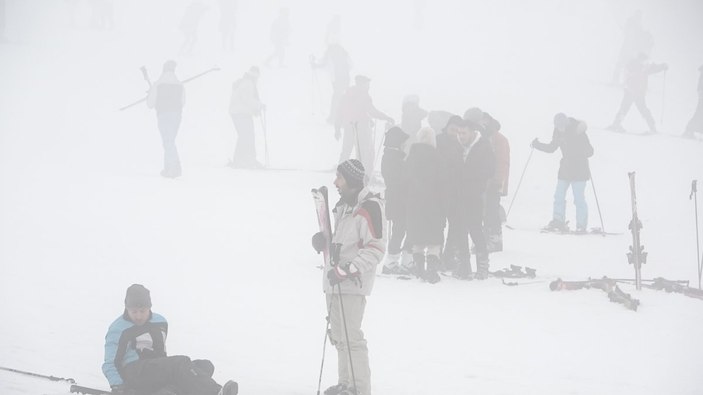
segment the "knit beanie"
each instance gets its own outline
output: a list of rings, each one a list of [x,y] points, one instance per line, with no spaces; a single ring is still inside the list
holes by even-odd
[[[150,295],[150,291],[140,284],[133,284],[127,289],[125,301],[125,307],[129,308],[148,307],[150,308],[152,305]]]
[[[384,147],[400,148],[405,141],[409,138],[409,135],[403,131],[400,127],[394,126],[386,132],[384,142]]]
[[[349,159],[339,164],[337,168],[337,172],[344,178],[348,186],[352,188],[358,189],[362,189],[364,185],[364,176],[365,170],[362,163],[356,159]]]

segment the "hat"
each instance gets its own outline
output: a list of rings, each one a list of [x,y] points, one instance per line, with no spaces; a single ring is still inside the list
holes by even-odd
[[[125,301],[125,307],[129,308],[142,307],[151,307],[152,305],[150,295],[150,291],[140,284],[133,284],[127,289]]]
[[[165,72],[170,71],[170,72],[174,72],[177,64],[174,60],[168,60],[164,63],[163,67],[163,71]]]
[[[554,123],[555,128],[562,130],[566,128],[568,120],[568,117],[563,113],[557,113],[554,117],[553,121]]]
[[[403,143],[409,138],[409,135],[403,131],[400,127],[394,126],[386,132],[384,142],[384,147],[400,148]]]
[[[501,127],[500,123],[489,114],[488,113],[484,113],[484,120],[485,124],[484,131],[488,133],[488,134],[492,134],[497,132],[499,131]]]
[[[337,168],[337,172],[344,178],[348,186],[352,188],[359,189],[363,188],[364,183],[365,170],[363,164],[359,160],[355,159],[349,159],[339,164]]]
[[[456,115],[452,115],[448,120],[442,131],[446,132],[449,127],[450,126],[455,125],[460,127],[465,125],[466,123],[465,122],[460,116]]]
[[[465,120],[469,120],[475,123],[480,123],[483,117],[483,112],[480,108],[476,107],[474,107],[467,110],[466,110],[463,117]]]
[[[368,82],[370,82],[370,78],[364,75],[358,75],[356,76],[355,77],[355,82],[356,84],[360,84]]]
[[[254,77],[259,77],[260,73],[260,71],[258,67],[256,66],[252,66],[246,73]]]

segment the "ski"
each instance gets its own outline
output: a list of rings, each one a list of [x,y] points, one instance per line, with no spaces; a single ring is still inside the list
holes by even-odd
[[[324,267],[330,266],[330,249],[332,237],[332,231],[329,206],[328,190],[326,186],[322,186],[319,188],[311,190],[316,210],[319,230],[324,236],[326,240],[326,243],[322,251],[324,260]]]
[[[583,281],[565,281],[560,278],[550,283],[549,287],[553,291],[569,290],[592,289],[599,289],[607,293],[609,300],[612,302],[621,304],[629,310],[636,311],[640,303],[638,299],[632,298],[631,295],[624,292],[618,287],[616,280],[605,277],[601,279],[590,279]]]
[[[665,292],[670,293],[677,293],[682,294],[686,296],[703,300],[703,290],[693,288],[688,285],[688,282],[668,280],[664,278],[659,277],[652,280],[651,284],[645,284],[644,286],[650,289],[667,291]]]

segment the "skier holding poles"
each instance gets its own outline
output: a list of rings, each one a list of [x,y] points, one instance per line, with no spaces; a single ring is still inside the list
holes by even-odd
[[[257,87],[257,83],[259,76],[259,67],[253,66],[238,80],[233,83],[229,109],[230,114],[238,137],[233,157],[228,166],[235,168],[262,169],[264,166],[256,159],[255,133],[253,116],[262,116],[262,112],[265,111],[265,105],[260,101]],[[265,121],[262,117],[262,127],[266,133],[266,129]]]
[[[383,213],[383,203],[380,197],[369,192],[364,186],[365,169],[361,162],[355,159],[342,162],[338,167],[334,183],[341,197],[333,210],[335,226],[329,245],[323,231],[315,234],[312,240],[313,248],[319,252],[329,249],[330,259],[325,261],[323,284],[328,310],[329,339],[337,349],[338,361],[338,383],[324,391],[324,395],[370,395],[370,373],[367,343],[361,328],[367,297],[371,294],[377,266],[384,256],[386,247],[386,233],[383,228],[385,221]]]

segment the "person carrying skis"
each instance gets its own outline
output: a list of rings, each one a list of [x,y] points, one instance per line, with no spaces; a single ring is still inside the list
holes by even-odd
[[[508,140],[500,131],[501,126],[499,122],[493,118],[490,114],[484,112],[484,120],[485,126],[482,135],[489,140],[493,149],[495,156],[495,172],[493,177],[489,181],[486,188],[484,214],[484,232],[487,238],[487,246],[489,252],[497,252],[503,250],[501,209],[500,202],[501,196],[507,196],[510,164],[510,148]]]
[[[369,94],[370,86],[370,78],[358,74],[355,78],[355,85],[349,88],[343,96],[341,101],[338,121],[343,131],[343,143],[339,161],[341,163],[349,158],[354,147],[356,147],[357,158],[363,163],[367,178],[373,176],[375,157],[372,126],[372,118],[384,120],[391,124],[395,123],[393,119],[375,107]]]
[[[695,112],[693,116],[687,125],[685,133],[684,132],[683,137],[692,138],[694,137],[694,133],[703,134],[703,64],[698,69],[700,73],[699,78],[697,92],[698,90],[698,104]]]
[[[567,190],[571,187],[576,208],[576,232],[583,233],[587,232],[588,216],[588,207],[584,195],[586,183],[590,178],[590,170],[588,160],[593,154],[594,150],[586,133],[587,125],[582,121],[569,117],[562,113],[557,113],[554,118],[554,129],[551,142],[547,144],[541,142],[535,137],[530,146],[542,152],[552,153],[559,149],[562,153],[558,174],[558,180],[554,196],[552,221],[543,229],[549,231],[568,232],[569,228],[565,219],[565,198]]]
[[[364,186],[365,171],[362,163],[354,158],[341,163],[338,167],[334,183],[341,197],[333,210],[335,228],[331,242],[331,260],[325,264],[323,286],[329,308],[328,317],[330,325],[329,337],[336,349],[338,357],[338,383],[324,391],[324,395],[371,395],[370,372],[367,343],[361,328],[367,298],[372,292],[377,266],[385,254],[386,236],[383,227],[385,220],[383,213],[383,203],[379,196],[371,193]],[[326,239],[319,233],[313,237],[313,246],[318,252],[323,250]]]
[[[471,279],[472,271],[470,261],[471,252],[469,247],[468,236],[470,235],[476,250],[476,270],[475,279],[483,280],[489,277],[489,254],[483,228],[484,195],[488,181],[494,175],[495,167],[495,157],[489,140],[480,134],[481,126],[465,118],[464,123],[459,129],[458,137],[463,149],[462,156],[462,166],[459,176],[459,193],[458,213],[460,230],[458,242],[458,265],[452,274],[460,279]]]
[[[257,87],[257,83],[259,76],[259,68],[253,65],[244,75],[243,77],[233,83],[231,97],[229,107],[229,112],[238,136],[236,145],[232,160],[229,164],[230,167],[237,168],[260,169],[264,167],[256,158],[255,132],[253,116],[261,116],[261,112],[265,110],[265,105],[260,101]]]
[[[163,169],[160,173],[161,177],[174,178],[181,176],[182,171],[179,157],[175,142],[182,118],[182,112],[185,102],[185,96],[183,84],[178,79],[175,74],[176,62],[172,60],[169,60],[164,63],[162,73],[158,80],[151,86],[147,98],[147,106],[156,110],[158,128],[162,139],[162,143],[164,151],[164,165]]]
[[[127,395],[151,394],[166,395],[194,394],[207,395],[236,395],[238,391],[238,384],[231,380],[221,386],[212,379],[214,367],[209,360],[192,360],[185,356],[167,356],[165,344],[168,332],[168,323],[164,317],[151,311],[152,304],[149,290],[140,284],[134,284],[127,288],[124,313],[111,324],[105,338],[105,352],[102,370],[112,389],[112,394]]]
[[[648,85],[649,75],[668,70],[668,64],[661,64],[647,63],[647,54],[641,53],[627,65],[626,78],[623,97],[618,111],[612,124],[606,129],[617,132],[625,132],[625,129],[621,126],[622,121],[629,111],[633,102],[647,123],[649,129],[647,133],[652,134],[657,132],[655,121],[645,101]]]
[[[436,146],[436,136],[432,128],[424,127],[417,133],[417,142],[412,145],[406,164],[408,184],[407,193],[407,234],[412,246],[415,274],[430,283],[436,283],[440,281],[439,271],[440,263],[439,257],[444,240],[444,228],[446,221],[446,216],[441,197],[441,175],[440,156]]]
[[[383,267],[383,274],[399,274],[403,275],[411,273],[408,267],[410,261],[408,251],[401,249],[403,242],[406,237],[407,209],[407,179],[404,146],[409,137],[402,129],[396,126],[387,131],[384,140],[385,147],[381,165],[381,170],[385,186],[385,209],[386,217],[390,224],[390,234],[388,244],[388,250]]]

